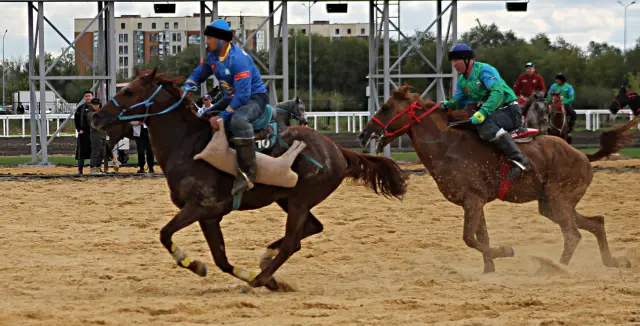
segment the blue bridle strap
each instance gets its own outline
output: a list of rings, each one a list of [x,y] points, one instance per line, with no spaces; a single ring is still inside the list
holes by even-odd
[[[115,99],[115,97],[111,98],[111,102],[119,109],[120,109],[119,120],[124,121],[130,120],[145,119],[152,116],[162,115],[170,112],[180,106],[182,102],[187,95],[189,91],[193,91],[198,90],[196,86],[191,87],[184,90],[183,94],[180,99],[175,103],[169,107],[162,111],[154,113],[149,113],[149,108],[154,104],[153,99],[160,91],[162,88],[161,84],[150,97],[146,100],[142,102],[135,104],[128,108],[122,109]],[[130,115],[126,116],[124,115],[126,112],[142,105],[146,106],[146,111],[144,114]]]

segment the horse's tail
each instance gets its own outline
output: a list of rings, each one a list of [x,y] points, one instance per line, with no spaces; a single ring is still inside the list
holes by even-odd
[[[640,130],[629,130],[638,124],[638,116],[636,118],[623,125],[618,126],[611,130],[603,132],[600,136],[600,147],[598,151],[592,154],[585,154],[590,162],[596,161],[608,156],[619,151],[623,147],[631,142],[633,138]]]
[[[362,154],[340,147],[339,147],[348,164],[347,171],[347,177],[363,183],[377,194],[381,194],[386,197],[392,196],[400,199],[406,193],[408,174],[403,171],[393,160],[385,157],[380,157]]]

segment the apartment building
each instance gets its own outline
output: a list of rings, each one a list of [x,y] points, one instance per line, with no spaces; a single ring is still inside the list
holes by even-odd
[[[311,25],[311,30],[312,34],[327,38],[336,39],[350,37],[368,38],[369,34],[369,23],[331,23],[328,21],[313,21]],[[289,24],[288,25],[289,30],[300,31],[302,34],[307,35],[309,24]]]
[[[119,73],[127,77],[133,76],[136,67],[149,61],[153,56],[166,56],[178,54],[189,46],[200,46],[200,14],[193,14],[192,16],[178,17],[142,17],[138,15],[124,15],[115,18],[117,63]],[[256,35],[248,43],[247,48],[253,51],[268,51],[268,29],[256,30],[268,16],[219,16],[226,20],[235,31],[237,39],[244,40],[256,31]],[[96,61],[98,44],[98,25],[96,21],[89,29],[77,42],[76,49],[82,52],[88,60]],[[75,18],[74,23],[74,36],[77,37],[86,26],[91,22],[92,18]],[[81,58],[76,51],[75,61],[78,66],[80,74],[84,75],[89,71],[89,67]],[[211,22],[210,14],[206,14],[205,21]]]

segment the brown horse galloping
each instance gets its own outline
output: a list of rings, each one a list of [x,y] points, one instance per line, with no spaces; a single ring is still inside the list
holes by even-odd
[[[464,208],[463,240],[466,244],[482,253],[484,261],[484,272],[493,272],[495,268],[493,259],[503,257],[511,257],[515,254],[512,248],[504,246],[490,247],[483,209],[484,205],[496,199],[501,191],[501,155],[492,144],[480,140],[475,131],[448,128],[449,115],[432,102],[422,100],[419,94],[410,93],[407,85],[393,92],[392,96],[366,125],[359,137],[364,146],[371,139],[379,138],[378,150],[382,148],[404,132],[408,134],[419,157],[434,179],[439,189],[447,200]],[[598,242],[603,264],[612,267],[630,267],[630,261],[624,257],[613,258],[609,250],[602,216],[584,216],[577,212],[575,207],[585,193],[593,178],[593,171],[589,162],[596,161],[619,150],[623,145],[629,143],[635,132],[629,130],[637,121],[631,122],[601,135],[601,148],[594,154],[584,154],[557,137],[539,136],[529,143],[518,145],[531,162],[532,169],[513,180],[503,200],[515,203],[523,203],[537,200],[540,213],[559,225],[564,237],[564,249],[560,259],[561,264],[568,264],[581,238],[580,229],[586,230],[594,234]]]
[[[186,268],[201,276],[206,276],[206,268],[203,262],[189,259],[172,241],[173,234],[195,222],[199,223],[217,265],[221,270],[249,283],[253,287],[265,286],[274,291],[282,288],[272,275],[290,256],[301,248],[301,240],[323,230],[323,224],[309,211],[325,199],[347,178],[363,181],[371,189],[386,196],[401,197],[406,191],[406,174],[390,159],[364,155],[339,147],[328,138],[308,127],[292,127],[278,135],[290,146],[295,139],[307,144],[302,153],[318,161],[321,167],[302,157],[298,157],[291,168],[298,174],[297,184],[292,189],[258,184],[243,195],[239,210],[252,210],[267,206],[275,202],[287,213],[286,229],[284,237],[270,244],[262,260],[262,271],[258,274],[230,264],[227,259],[220,223],[223,217],[232,211],[234,198],[230,195],[234,177],[215,168],[202,160],[194,160],[194,156],[202,151],[211,140],[212,129],[209,123],[196,117],[193,113],[195,107],[188,101],[182,102],[181,90],[174,86],[173,82],[153,71],[138,77],[121,90],[103,107],[91,116],[95,128],[104,129],[114,124],[124,124],[132,115],[142,116],[139,120],[146,119],[153,150],[163,171],[170,190],[171,200],[181,210],[160,230],[160,241],[181,267]],[[278,156],[286,151],[279,143],[271,154]]]

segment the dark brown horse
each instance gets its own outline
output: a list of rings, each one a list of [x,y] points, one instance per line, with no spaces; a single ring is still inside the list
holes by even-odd
[[[434,179],[439,189],[447,200],[464,208],[463,240],[466,244],[482,253],[484,261],[484,272],[494,272],[494,258],[514,256],[513,248],[504,246],[490,247],[483,206],[497,198],[502,187],[501,156],[491,143],[480,140],[475,130],[461,130],[448,127],[449,114],[443,111],[432,102],[422,100],[419,94],[410,93],[406,85],[392,93],[393,94],[369,122],[359,136],[363,146],[371,139],[379,138],[378,151],[404,133],[408,134],[419,157]],[[561,264],[568,264],[581,238],[580,229],[586,230],[594,234],[598,242],[603,264],[613,267],[630,267],[630,261],[623,257],[613,258],[609,250],[602,216],[584,216],[576,211],[576,206],[592,181],[593,173],[590,163],[617,151],[638,132],[629,131],[635,121],[601,134],[601,148],[594,154],[584,154],[557,137],[539,136],[529,143],[518,145],[531,162],[532,170],[513,180],[503,200],[514,203],[523,203],[537,200],[540,213],[559,225],[564,237],[564,250],[560,259]]]
[[[227,259],[220,222],[223,217],[232,211],[234,197],[230,194],[234,177],[218,170],[202,160],[194,160],[194,156],[203,150],[212,138],[211,125],[195,116],[193,103],[189,101],[181,102],[184,97],[172,81],[162,76],[157,76],[154,70],[135,79],[103,107],[92,115],[92,123],[96,128],[103,129],[115,124],[129,123],[124,121],[134,115],[145,116],[148,127],[153,148],[168,184],[172,202],[181,210],[160,230],[160,241],[181,267],[186,268],[201,276],[206,276],[205,264],[196,260],[190,260],[172,241],[173,234],[195,222],[199,223],[217,265],[221,270],[249,283],[253,287],[265,286],[272,290],[280,290],[280,285],[272,275],[290,256],[301,248],[301,240],[323,230],[323,226],[310,210],[324,200],[347,178],[361,181],[374,191],[387,196],[401,197],[406,191],[406,175],[397,164],[390,159],[364,155],[339,147],[328,138],[307,127],[292,127],[278,135],[290,146],[294,140],[303,141],[307,146],[302,152],[320,163],[321,167],[302,157],[298,157],[291,168],[298,174],[297,184],[291,189],[258,184],[243,195],[239,210],[252,210],[267,206],[275,202],[287,213],[286,229],[284,237],[270,244],[262,260],[263,270],[258,274],[230,264]],[[286,151],[279,143],[273,151],[273,156],[278,156]],[[135,104],[146,103],[153,97],[153,103],[148,106]]]
[[[609,109],[612,114],[617,114],[618,111],[622,109],[628,105],[631,110],[636,118],[640,113],[640,98],[637,93],[627,90],[625,86],[620,87],[618,95],[609,106]]]
[[[569,129],[568,118],[566,110],[562,101],[562,97],[558,94],[551,94],[551,102],[549,105],[549,127],[546,134],[549,135],[559,137],[563,139],[570,144],[572,143],[572,138],[569,134]]]

